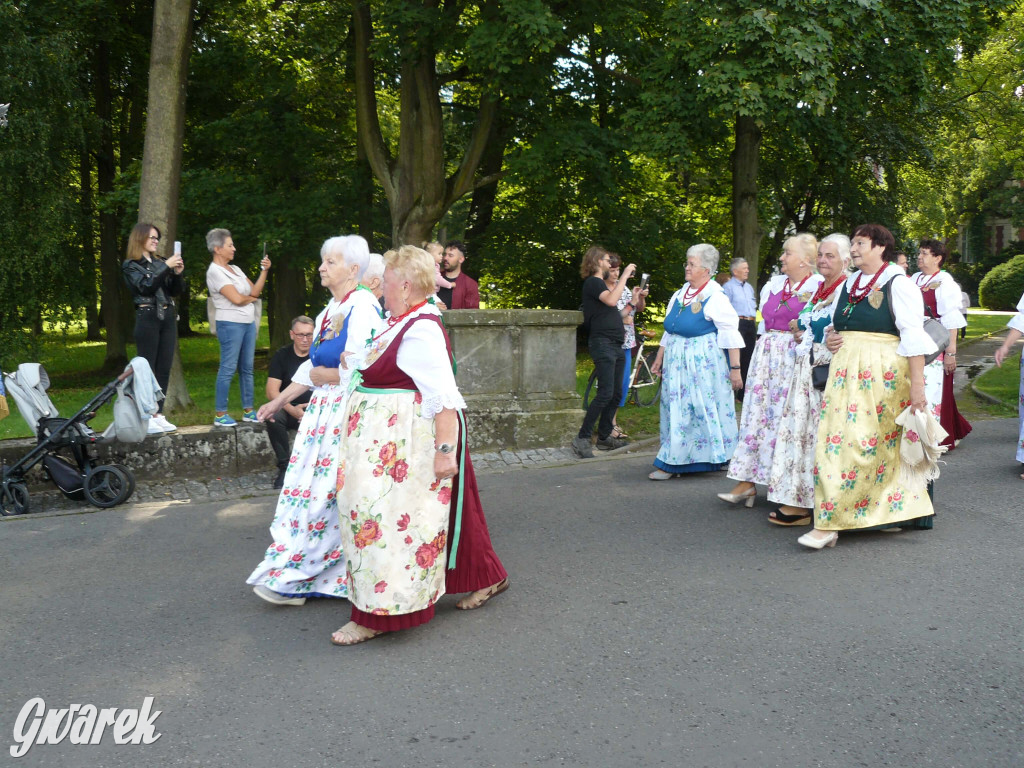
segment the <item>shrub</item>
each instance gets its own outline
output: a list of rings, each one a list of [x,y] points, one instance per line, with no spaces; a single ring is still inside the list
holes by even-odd
[[[1024,291],[1024,253],[1006,262],[995,267],[982,279],[979,288],[979,301],[982,307],[992,310],[1014,310]]]

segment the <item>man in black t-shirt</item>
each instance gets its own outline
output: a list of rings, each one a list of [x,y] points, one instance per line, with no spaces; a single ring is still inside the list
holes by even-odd
[[[314,333],[314,321],[306,316],[299,316],[292,320],[290,335],[292,343],[278,350],[269,362],[266,396],[271,400],[279,395],[290,383],[297,369],[308,359]],[[282,408],[273,419],[266,422],[268,437],[275,454],[278,470],[274,488],[281,489],[291,452],[288,430],[296,430],[312,394],[308,390]]]
[[[584,279],[582,294],[582,308],[584,315],[584,325],[589,334],[589,349],[597,376],[598,391],[588,406],[579,434],[572,440],[572,449],[581,458],[593,457],[591,437],[596,422],[598,429],[597,447],[604,451],[627,445],[627,440],[611,436],[614,425],[614,416],[620,401],[625,359],[623,346],[624,328],[618,303],[627,282],[635,272],[635,263],[624,267],[614,288],[609,289],[605,283],[610,265],[608,251],[593,245],[586,253],[581,264],[581,275]]]

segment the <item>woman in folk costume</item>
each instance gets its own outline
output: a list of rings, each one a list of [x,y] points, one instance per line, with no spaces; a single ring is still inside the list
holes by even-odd
[[[823,402],[815,459],[814,529],[799,538],[799,544],[815,549],[834,546],[840,531],[896,526],[930,528],[934,512],[924,482],[912,487],[900,479],[900,443],[903,431],[895,421],[909,405],[915,412],[928,409],[924,379],[924,355],[936,352],[936,344],[923,329],[924,309],[920,291],[898,266],[889,262],[895,250],[894,238],[887,228],[874,224],[857,227],[850,250],[854,273],[846,280],[833,307],[832,327],[826,330],[826,346],[833,355]]]
[[[731,492],[718,494],[719,498],[732,503],[744,502],[749,508],[753,506],[756,493],[755,484],[768,484],[777,440],[777,432],[796,361],[794,353],[796,342],[790,331],[790,325],[814,294],[822,280],[822,276],[812,273],[817,253],[817,241],[812,235],[804,233],[790,237],[785,242],[780,264],[782,273],[770,279],[761,291],[760,304],[762,327],[748,370],[737,447],[729,466],[728,478],[738,482]]]
[[[408,245],[385,254],[384,297],[391,316],[372,341],[347,409],[346,432],[336,479],[342,523],[342,545],[349,576],[349,599],[352,604],[351,621],[331,635],[332,644],[355,645],[387,632],[415,627],[431,620],[437,600],[447,592],[471,592],[455,604],[460,610],[477,609],[509,587],[507,574],[491,544],[466,443],[465,423],[461,411],[466,406],[455,382],[450,344],[438,310],[427,300],[434,290],[434,261],[424,250]]]
[[[932,412],[948,435],[943,444],[951,449],[972,430],[971,426],[958,411],[953,391],[953,379],[956,367],[957,330],[967,325],[961,310],[961,289],[953,277],[941,267],[949,252],[944,244],[938,240],[922,239],[919,246],[918,265],[921,271],[913,275],[912,279],[922,293],[926,317],[937,319],[949,332],[950,341],[943,353],[925,367],[925,383],[926,395]]]
[[[738,316],[720,285],[711,278],[717,271],[719,252],[710,244],[699,244],[688,249],[685,271],[687,282],[672,296],[667,309],[663,335],[652,369],[653,374],[662,373],[660,424],[661,446],[654,462],[655,470],[648,475],[651,480],[667,480],[678,474],[720,470],[732,455],[737,439],[734,391],[742,387],[739,352],[744,343],[738,329]],[[727,366],[723,348],[730,359]]]
[[[1013,347],[1024,335],[1024,294],[1016,306],[1017,313],[1007,324],[1010,329],[1003,343],[995,353],[995,361],[1000,368]],[[1022,357],[1020,368],[1019,407],[1019,431],[1016,452],[1016,460],[1024,465],[1024,357]],[[1020,476],[1024,480],[1024,472]]]
[[[308,360],[299,367],[290,384],[275,399],[261,407],[257,415],[261,422],[272,418],[283,406],[308,389],[314,390],[298,428],[270,532],[273,540],[261,562],[247,580],[258,597],[277,605],[302,605],[307,597],[347,597],[348,589],[336,498],[336,480],[339,445],[342,441],[350,370],[338,367],[343,352],[360,355],[384,322],[373,293],[358,284],[369,260],[368,244],[361,236],[334,237],[322,244],[320,272],[321,284],[331,292],[333,298],[315,320],[315,338]]]
[[[839,289],[849,274],[850,240],[846,235],[835,233],[825,237],[819,245],[816,266],[823,279],[813,296],[793,323],[798,344],[795,350],[795,363],[787,397],[783,406],[768,485],[767,499],[782,506],[769,514],[769,521],[780,526],[809,525],[814,501],[813,468],[823,394],[812,385],[812,365],[828,365],[831,356],[824,344],[824,330],[831,322],[833,306],[839,295]]]

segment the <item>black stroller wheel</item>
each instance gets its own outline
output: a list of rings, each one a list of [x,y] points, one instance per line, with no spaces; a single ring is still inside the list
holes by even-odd
[[[101,465],[93,468],[85,478],[83,487],[87,500],[93,505],[100,508],[108,508],[116,506],[128,498],[131,491],[130,483],[124,471],[115,465]]]
[[[125,476],[128,483],[128,491],[121,503],[128,500],[133,495],[136,488],[136,480],[132,471],[126,466],[122,464],[111,464],[110,466],[120,470]]]
[[[29,510],[29,500],[27,486],[21,482],[4,481],[0,493],[0,510],[4,516],[8,516],[26,514]]]

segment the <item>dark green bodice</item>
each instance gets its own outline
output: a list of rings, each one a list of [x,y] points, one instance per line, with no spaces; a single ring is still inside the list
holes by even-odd
[[[879,291],[883,297],[882,302],[877,309],[870,304],[870,294],[854,306],[848,314],[844,311],[847,307],[848,301],[848,285],[844,284],[837,302],[837,306],[833,320],[834,329],[838,332],[845,331],[853,331],[883,333],[899,336],[891,306],[890,290],[893,281],[891,278]]]

